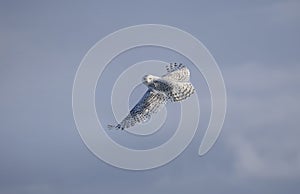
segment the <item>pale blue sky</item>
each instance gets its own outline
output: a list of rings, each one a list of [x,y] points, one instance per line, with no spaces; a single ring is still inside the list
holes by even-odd
[[[93,1],[0,1],[0,165],[0,193],[118,193],[204,193],[208,194],[225,193],[300,193],[300,132],[298,124],[300,113],[300,82],[299,78],[300,68],[300,1],[268,1]],[[144,23],[156,23],[174,26],[190,33],[204,43],[216,59],[223,74],[228,94],[228,110],[223,130],[219,139],[210,152],[202,158],[197,155],[199,144],[204,132],[199,130],[189,147],[173,162],[163,167],[147,171],[136,172],[121,170],[106,164],[97,158],[86,148],[77,131],[73,119],[71,101],[74,76],[81,60],[90,47],[103,37],[121,28]],[[185,59],[167,51],[161,52],[152,48],[143,48],[123,55],[125,63],[154,58],[176,61]],[[196,76],[191,79],[204,94],[202,104],[206,106],[207,89],[202,78]],[[201,125],[206,126],[208,112],[204,107],[204,116]],[[108,97],[97,91],[97,96],[103,100]],[[102,105],[99,101],[97,112],[101,112]],[[111,120],[111,114],[102,119],[106,121]],[[123,59],[118,59],[112,65],[117,64]],[[143,141],[137,140],[137,144],[143,145]],[[111,69],[107,68],[108,76]]]

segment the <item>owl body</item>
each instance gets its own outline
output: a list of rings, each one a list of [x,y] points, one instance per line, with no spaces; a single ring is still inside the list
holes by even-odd
[[[144,82],[145,85],[148,86],[149,89],[151,89],[155,90],[159,92],[165,92],[163,93],[170,91],[171,91],[174,86],[174,84],[170,81],[166,79],[159,77],[157,77],[152,75],[148,75],[145,77],[153,77],[153,79],[149,82]]]
[[[147,91],[139,102],[132,108],[130,112],[120,123],[115,126],[113,125],[109,125],[109,129],[110,128],[122,129],[132,127],[138,123],[142,123],[150,119],[151,115],[157,112],[168,102],[176,102],[181,101],[187,98],[194,93],[195,90],[193,86],[189,81],[190,75],[188,68],[182,65],[178,65],[176,64],[170,64],[167,68],[168,73],[161,77],[157,76],[149,75],[144,76],[142,80],[144,84],[148,87]]]

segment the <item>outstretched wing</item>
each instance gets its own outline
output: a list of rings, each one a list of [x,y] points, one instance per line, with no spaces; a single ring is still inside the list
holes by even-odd
[[[166,67],[168,73],[163,76],[163,78],[170,79],[174,81],[184,82],[188,82],[190,78],[190,73],[188,69],[188,68],[181,64],[173,63],[172,63],[167,66]]]
[[[148,89],[148,90],[144,95],[140,101],[135,105],[127,116],[119,124],[115,126],[111,125],[107,126],[110,128],[122,129],[131,127],[138,123],[141,123],[146,121],[150,118],[152,114],[158,112],[166,103],[168,99],[166,95],[166,94],[152,90],[153,89]]]

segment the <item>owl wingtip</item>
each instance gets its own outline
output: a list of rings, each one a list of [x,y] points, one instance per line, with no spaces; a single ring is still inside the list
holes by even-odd
[[[107,127],[110,131],[111,130],[117,127],[114,125],[107,125]]]
[[[110,130],[115,129],[119,130],[118,129],[124,130],[124,126],[123,128],[120,124],[116,125],[107,125],[107,128]]]

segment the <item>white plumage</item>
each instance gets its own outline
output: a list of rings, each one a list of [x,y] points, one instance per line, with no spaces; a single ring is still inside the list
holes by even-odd
[[[186,67],[181,64],[172,63],[166,67],[168,73],[160,77],[151,75],[147,75],[143,77],[143,83],[148,87],[147,91],[139,102],[134,106],[130,112],[119,124],[115,125],[108,125],[109,128],[113,128],[120,129],[128,128],[135,125],[139,123],[145,122],[150,119],[151,115],[157,112],[168,102],[177,102],[183,100],[187,98],[194,93],[195,90],[193,86],[189,81],[190,77],[190,73],[187,67]]]

